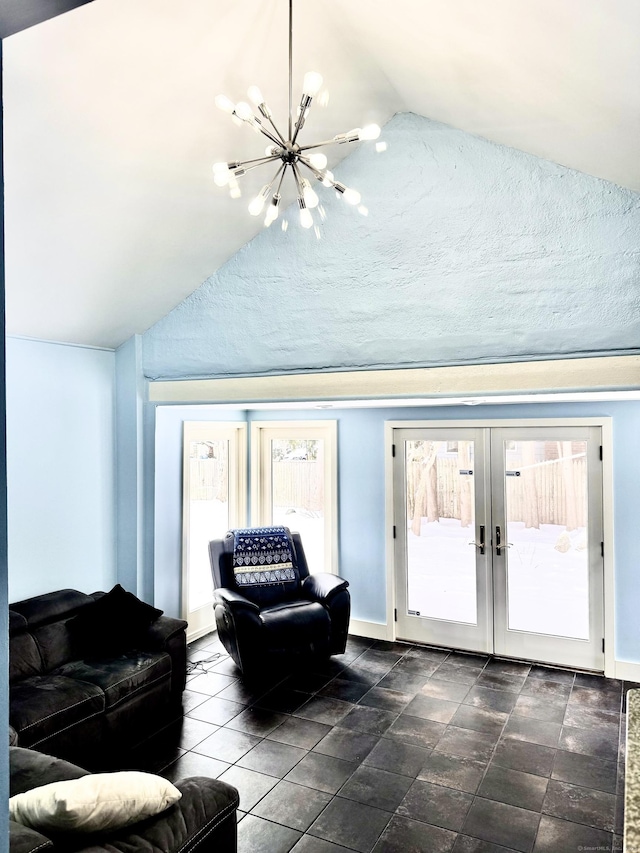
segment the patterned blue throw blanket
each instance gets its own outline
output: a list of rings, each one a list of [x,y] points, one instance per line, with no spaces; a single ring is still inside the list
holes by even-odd
[[[272,527],[230,530],[234,540],[233,565],[236,583],[240,586],[282,583],[297,581],[297,574],[293,566],[289,528],[281,527]]]

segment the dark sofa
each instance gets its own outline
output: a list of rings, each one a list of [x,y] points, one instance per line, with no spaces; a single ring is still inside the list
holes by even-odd
[[[104,850],[113,853],[133,853],[138,850],[147,853],[236,853],[238,791],[221,781],[204,777],[192,777],[175,783],[183,795],[177,803],[155,816],[117,831],[102,835],[69,834],[51,837],[10,820],[10,853],[34,853],[38,851],[56,853],[99,853]],[[77,779],[88,772],[65,761],[27,749],[10,747],[10,797],[49,783]]]
[[[10,700],[9,721],[22,747],[31,747],[92,769],[118,766],[123,757],[179,713],[186,676],[186,622],[159,615],[133,635],[128,610],[117,614],[106,624],[98,619],[98,608],[89,609],[106,594],[101,592],[90,595],[68,589],[34,597],[10,605]],[[85,624],[96,618],[97,635],[101,642],[88,644],[76,629],[81,613]],[[121,590],[142,609],[154,610]]]

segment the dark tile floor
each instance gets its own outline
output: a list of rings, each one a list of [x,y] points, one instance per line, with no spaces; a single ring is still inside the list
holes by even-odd
[[[217,776],[240,790],[238,853],[414,853],[510,853],[577,853],[581,851],[621,851],[624,774],[625,689],[633,685],[593,675],[437,649],[350,638],[346,654],[302,672],[256,685],[245,684],[213,634],[189,646],[189,658],[196,668],[190,673],[184,703],[185,717],[149,743],[140,764],[171,779],[192,775]]]

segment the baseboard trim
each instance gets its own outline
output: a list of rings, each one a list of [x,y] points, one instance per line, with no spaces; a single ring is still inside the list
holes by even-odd
[[[615,678],[633,682],[640,683],[640,663],[615,660]]]
[[[387,624],[351,619],[349,626],[349,633],[361,637],[380,640],[393,640],[393,635]]]

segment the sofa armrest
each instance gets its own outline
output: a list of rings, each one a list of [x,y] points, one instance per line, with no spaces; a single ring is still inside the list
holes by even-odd
[[[214,603],[216,600],[229,606],[232,611],[242,609],[246,609],[255,612],[256,614],[260,612],[260,608],[253,602],[234,590],[226,588],[217,588],[214,593]]]
[[[239,802],[238,792],[235,788],[223,782],[207,777],[192,777],[176,783],[176,787],[182,792],[182,797],[176,804],[156,816],[107,836],[99,842],[77,849],[75,853],[132,853],[204,853],[208,851],[235,853],[237,846],[237,823],[236,812]]]
[[[318,573],[313,575],[309,575],[302,583],[302,589],[303,595],[313,601],[324,603],[328,603],[334,595],[341,591],[346,589],[349,585],[347,581],[336,575],[328,573]]]
[[[145,639],[148,639],[150,649],[155,650],[163,650],[171,639],[182,634],[186,631],[187,624],[184,620],[166,616],[163,615],[150,624]]]
[[[45,853],[45,851],[53,850],[53,842],[45,836],[30,828],[14,821],[10,819],[9,824],[9,847],[10,853],[34,853],[38,851]]]

